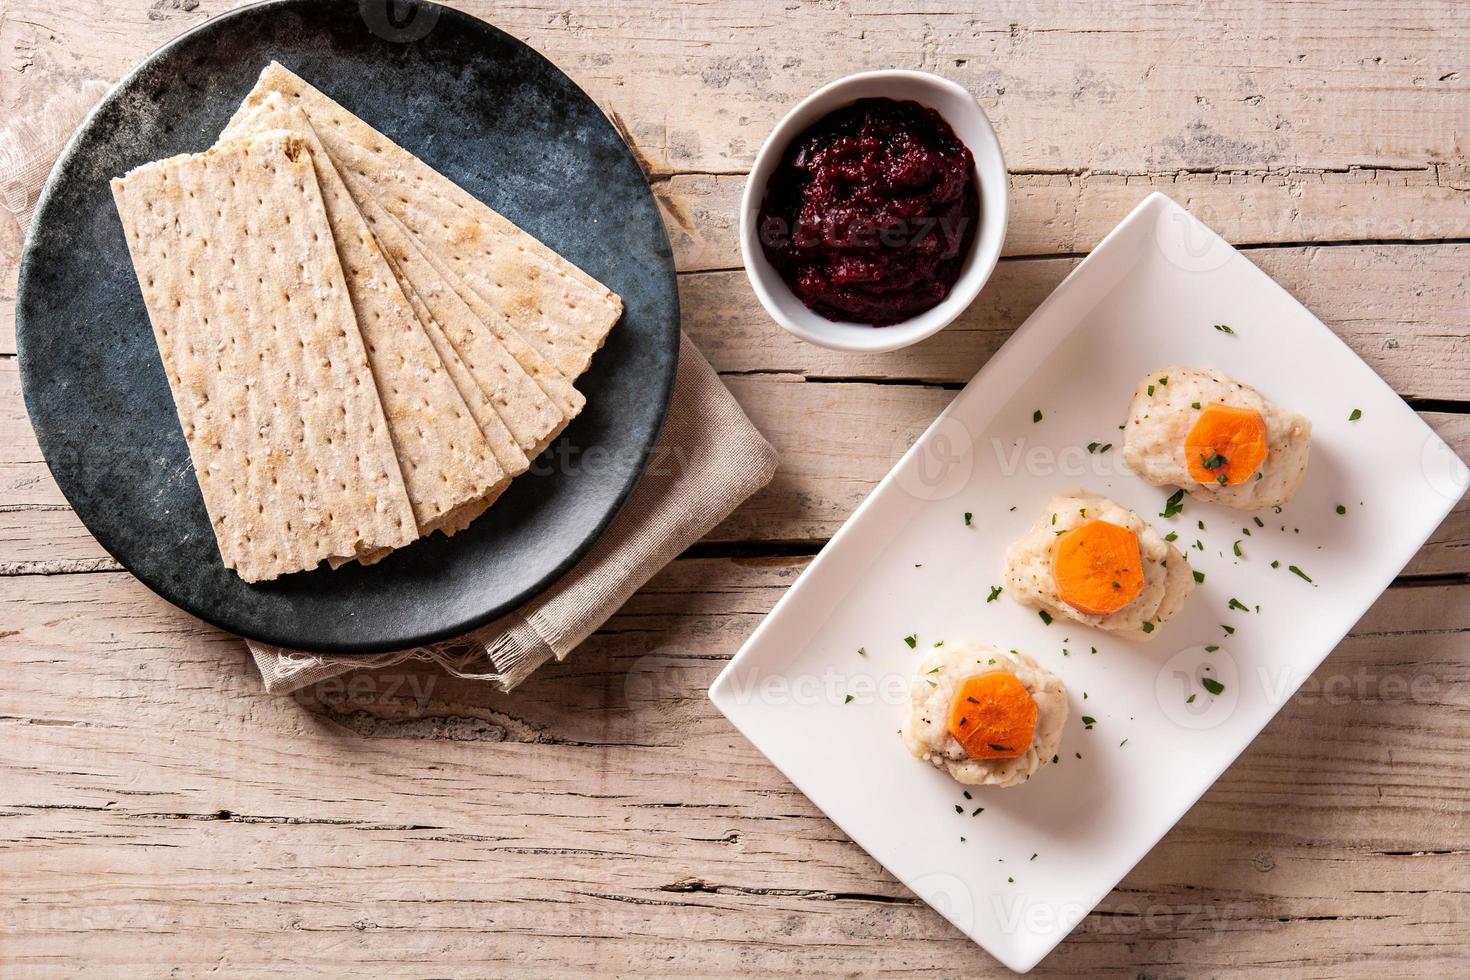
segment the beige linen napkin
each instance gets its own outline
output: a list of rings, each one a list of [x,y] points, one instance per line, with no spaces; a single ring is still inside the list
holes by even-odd
[[[433,661],[456,676],[490,681],[509,691],[551,658],[563,659],[661,568],[708,532],[773,476],[777,460],[775,451],[753,425],[690,339],[683,336],[672,403],[656,449],[631,498],[594,547],[573,569],[525,606],[464,637],[432,646],[367,656],[318,655],[246,641],[270,693],[289,693],[352,669],[389,667],[410,660]]]

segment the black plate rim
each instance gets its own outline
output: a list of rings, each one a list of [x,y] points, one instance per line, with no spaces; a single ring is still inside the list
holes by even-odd
[[[593,548],[628,503],[659,442],[673,397],[682,340],[680,306],[677,284],[672,293],[674,319],[672,368],[655,381],[659,386],[656,420],[646,445],[641,450],[613,504],[577,547],[538,579],[488,610],[412,636],[344,644],[330,642],[307,645],[269,627],[254,629],[194,605],[165,586],[143,577],[116,551],[76,505],[51,463],[32,409],[31,382],[26,368],[25,341],[28,330],[25,299],[39,228],[63,170],[70,163],[98,114],[111,105],[135,78],[165,56],[223,22],[275,7],[286,9],[310,5],[311,0],[260,0],[212,16],[159,46],[129,69],[88,112],[61,150],[38,196],[19,264],[15,309],[16,354],[23,401],[49,473],[77,518],[108,555],[145,587],[178,609],[230,634],[267,645],[338,656],[370,656],[428,645],[463,636],[526,604],[563,576]],[[500,29],[470,14],[429,0],[411,0],[418,6],[437,7],[439,17],[458,21],[469,30]],[[523,39],[506,34],[544,60],[573,87],[587,95],[561,68]],[[663,228],[667,275],[676,276],[671,247]],[[608,121],[621,138],[620,128]]]

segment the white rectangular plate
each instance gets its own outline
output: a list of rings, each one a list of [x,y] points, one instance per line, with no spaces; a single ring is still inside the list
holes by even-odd
[[[1384,590],[1466,490],[1467,468],[1400,398],[1321,322],[1230,246],[1166,197],[1155,193],[1136,208],[1047,299],[920,438],[782,599],[710,689],[712,701],[816,805],[900,880],[1012,970],[1026,972],[1066,936],[1219,777]],[[1250,515],[1187,498],[1182,515],[1159,516],[1171,489],[1148,486],[1123,466],[1121,424],[1134,387],[1145,374],[1169,365],[1217,368],[1310,418],[1314,426],[1309,473],[1294,501],[1257,528]],[[991,586],[1000,584],[1004,549],[1031,525],[1053,493],[1078,486],[1111,496],[1168,532],[1207,580],[1151,643],[1138,644],[1060,620],[1049,626],[1005,595],[987,603]],[[1019,788],[966,788],[908,754],[900,739],[912,669],[939,641],[965,639],[1028,652],[1065,680],[1071,708],[1059,758]],[[1213,697],[1199,683],[1207,666],[1226,689]],[[1087,444],[1112,442],[1111,451],[1088,453]],[[1232,597],[1251,607],[1247,613],[1227,608]],[[1293,564],[1312,577],[1311,584],[1287,570]]]

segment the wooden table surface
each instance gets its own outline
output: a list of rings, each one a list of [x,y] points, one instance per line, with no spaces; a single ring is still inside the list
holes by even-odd
[[[22,199],[0,194],[0,816],[0,972],[387,974],[1003,974],[1007,972],[855,847],[715,712],[704,692],[716,673],[912,438],[1109,228],[1150,191],[1163,190],[1221,232],[1329,324],[1467,458],[1470,451],[1470,5],[1455,2],[1107,3],[876,0],[868,3],[628,0],[571,7],[546,0],[473,1],[468,9],[532,44],[567,71],[620,125],[646,167],[677,252],[685,327],[783,457],[776,481],[641,591],[574,655],[507,696],[424,669],[355,675],[289,698],[265,696],[239,642],[168,606],[111,562],[66,506],[38,453],[20,398],[12,324]],[[1470,512],[1463,502],[1335,653],[1213,789],[1037,970],[1038,975],[1448,976],[1470,972]],[[968,85],[996,124],[1011,168],[1012,216],[1006,255],[981,298],[959,322],[923,345],[884,357],[837,354],[793,341],[765,317],[740,270],[733,218],[745,171],[769,127],[798,99],[835,76],[872,67],[930,68]],[[151,49],[231,5],[223,0],[0,0],[0,182],[18,128],[45,129],[60,96],[117,78]]]

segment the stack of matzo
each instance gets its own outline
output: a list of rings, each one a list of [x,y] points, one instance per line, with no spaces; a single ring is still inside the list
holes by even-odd
[[[211,150],[141,166],[111,184],[160,352],[224,564],[251,583],[330,562],[371,561],[436,530],[453,535],[485,510],[584,406],[574,383],[621,314],[620,297],[278,64],[271,64]]]

